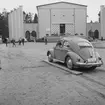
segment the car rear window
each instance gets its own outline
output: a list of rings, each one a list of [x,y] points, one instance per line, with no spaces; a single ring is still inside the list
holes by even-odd
[[[88,48],[86,47],[92,48],[92,45],[90,43],[84,42],[79,42],[78,45],[80,48],[85,48],[83,47]]]

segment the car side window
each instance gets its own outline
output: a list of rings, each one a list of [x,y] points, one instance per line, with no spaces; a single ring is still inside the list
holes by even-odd
[[[65,47],[71,46],[70,45],[68,41],[67,41],[65,41],[63,45]]]
[[[62,47],[62,42],[60,41],[58,41],[56,45],[56,47]]]

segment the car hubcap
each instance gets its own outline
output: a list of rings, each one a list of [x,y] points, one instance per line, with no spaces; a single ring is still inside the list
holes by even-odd
[[[67,62],[67,67],[70,69],[72,69],[72,63],[71,59],[68,59]]]
[[[52,59],[51,54],[49,54],[48,57],[49,61],[53,60]]]

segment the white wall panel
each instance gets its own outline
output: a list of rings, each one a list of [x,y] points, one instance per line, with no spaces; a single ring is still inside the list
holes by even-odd
[[[52,24],[56,24],[60,23],[58,24],[65,23],[63,24],[68,23],[73,24],[74,22],[74,14],[73,9],[52,9],[51,12],[51,18]]]
[[[13,21],[13,12],[11,12],[11,25],[12,35],[11,35],[13,39],[14,35],[14,28],[13,24],[14,26]]]
[[[17,42],[18,41],[20,37],[24,37],[23,30],[24,29],[23,22],[23,15],[22,6],[20,6],[20,7],[11,12],[10,11],[8,22],[9,20],[8,24],[9,22],[9,29],[10,33],[9,31],[9,36],[10,40],[14,38]]]
[[[39,37],[43,37],[47,34],[50,34],[50,27],[51,29],[50,22],[51,22],[50,19],[50,9],[40,9],[39,12],[39,27],[38,25],[39,29]]]
[[[80,35],[82,32],[86,37],[86,17],[87,19],[86,14],[86,9],[75,9],[75,33],[78,33]]]
[[[105,6],[103,5],[100,7],[101,11],[100,10],[101,14],[100,12],[101,17],[100,15],[101,19],[100,18],[101,21],[101,38],[102,36],[105,40]]]

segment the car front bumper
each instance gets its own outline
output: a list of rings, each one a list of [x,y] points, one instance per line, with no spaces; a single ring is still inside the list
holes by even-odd
[[[76,62],[76,66],[83,67],[88,67],[86,68],[94,66],[98,67],[102,65],[103,65],[103,61],[99,61],[95,63],[88,63]]]

